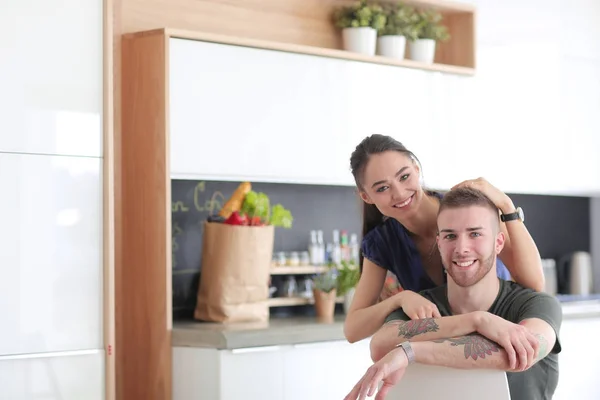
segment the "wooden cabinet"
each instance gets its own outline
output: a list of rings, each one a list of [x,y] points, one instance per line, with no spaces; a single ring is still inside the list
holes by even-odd
[[[368,339],[353,344],[343,341],[335,341],[290,345],[224,350],[201,348],[173,347],[173,400],[236,400],[242,398],[269,400],[318,400],[341,399],[349,392],[371,364]]]

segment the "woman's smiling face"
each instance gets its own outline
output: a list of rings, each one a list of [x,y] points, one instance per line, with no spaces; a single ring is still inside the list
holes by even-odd
[[[416,211],[424,193],[419,180],[420,171],[416,163],[408,154],[397,151],[387,151],[377,154],[371,155],[363,172],[361,194],[362,199],[366,202],[375,205],[383,215],[401,220]]]

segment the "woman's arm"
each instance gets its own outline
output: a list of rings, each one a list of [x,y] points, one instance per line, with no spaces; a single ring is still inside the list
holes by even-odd
[[[533,239],[522,221],[518,220],[514,220],[506,223],[501,223],[501,229],[505,236],[504,248],[498,256],[506,266],[515,282],[523,286],[538,291],[543,291],[545,284],[545,280],[540,255],[537,247]],[[468,187],[480,190],[493,202],[503,214],[514,213],[515,207],[510,197],[498,189],[482,178],[464,181],[452,188],[463,187]]]
[[[344,333],[347,340],[351,343],[364,339],[374,334],[383,324],[387,316],[400,307],[398,302],[401,292],[378,303],[378,299],[380,295],[386,276],[386,270],[382,268],[365,258],[363,262],[362,274],[357,285],[350,309],[344,323]]]
[[[537,247],[534,241],[522,220],[513,220],[505,223],[501,221],[501,229],[506,237],[503,249],[498,256],[506,266],[510,273],[514,281],[523,286],[528,287],[537,291],[544,291],[545,279],[540,255]],[[505,195],[506,199],[499,207],[503,214],[513,213],[516,209],[509,197]]]

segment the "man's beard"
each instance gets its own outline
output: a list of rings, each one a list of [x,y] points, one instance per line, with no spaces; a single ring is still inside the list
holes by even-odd
[[[460,273],[457,267],[450,260],[451,268],[446,268],[447,272],[456,284],[461,287],[470,287],[476,284],[481,280],[489,273],[493,266],[495,261],[496,254],[493,251],[488,257],[482,260],[477,259],[479,264],[477,269],[473,275],[465,276],[465,274]]]

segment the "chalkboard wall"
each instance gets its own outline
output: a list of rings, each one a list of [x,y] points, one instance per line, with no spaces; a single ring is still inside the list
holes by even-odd
[[[239,182],[172,180],[173,288],[173,319],[192,319],[201,269],[202,223],[208,215],[215,214],[238,186]],[[273,204],[280,203],[292,212],[294,223],[291,229],[276,228],[275,234],[274,251],[284,251],[305,250],[308,246],[310,230],[319,229],[324,231],[326,241],[331,241],[332,230],[338,229],[360,234],[361,226],[361,204],[353,187],[263,183],[253,183],[253,190],[266,193]],[[589,198],[581,197],[526,195],[511,194],[514,203],[523,207],[528,228],[535,240],[543,258],[557,258],[561,255],[575,250],[590,251],[590,221]]]

